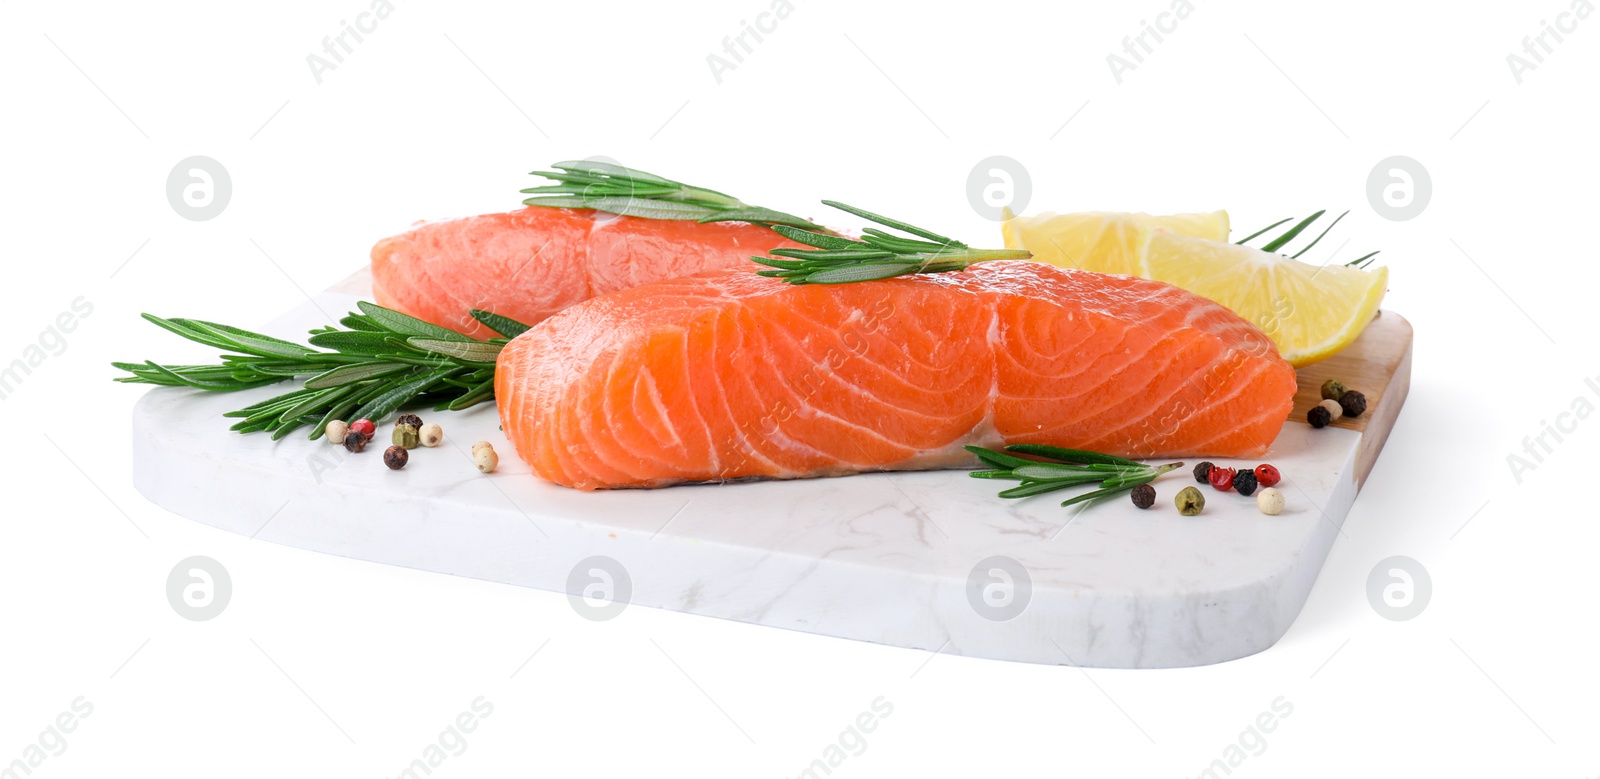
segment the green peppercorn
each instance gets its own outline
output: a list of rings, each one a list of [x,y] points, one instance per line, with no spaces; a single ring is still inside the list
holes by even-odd
[[[1307,422],[1314,428],[1324,428],[1331,422],[1331,415],[1329,410],[1319,405],[1311,409],[1307,414]]]
[[[1205,498],[1199,490],[1192,486],[1188,486],[1179,491],[1175,499],[1176,506],[1182,516],[1198,516],[1202,511],[1205,504]]]
[[[1337,400],[1347,389],[1343,383],[1337,380],[1331,379],[1324,382],[1321,386],[1320,392],[1323,399]]]
[[[1196,481],[1202,484],[1208,484],[1210,471],[1214,465],[1209,461],[1204,461],[1195,466],[1193,471]]]
[[[1354,390],[1343,392],[1337,400],[1343,411],[1344,416],[1355,418],[1361,415],[1366,409],[1367,403],[1363,394]]]
[[[1153,505],[1156,498],[1156,491],[1149,483],[1134,486],[1130,493],[1133,504],[1140,509],[1148,509]]]
[[[417,427],[407,424],[400,424],[395,426],[392,436],[392,443],[405,449],[413,449],[420,445],[420,436]]]

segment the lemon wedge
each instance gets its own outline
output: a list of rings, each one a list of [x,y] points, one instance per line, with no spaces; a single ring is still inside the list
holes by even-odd
[[[1387,288],[1387,268],[1368,271],[1342,265],[1315,266],[1273,253],[1228,242],[1229,224],[1226,211],[1161,216],[1135,213],[1102,213],[1046,214],[1010,218],[1001,225],[1006,247],[1030,249],[1036,260],[1071,268],[1139,276],[1173,284],[1219,303],[1253,323],[1274,341],[1283,357],[1298,368],[1332,356],[1355,340],[1374,316]]]
[[[1156,231],[1149,236],[1145,257],[1146,277],[1173,284],[1219,303],[1255,324],[1278,346],[1281,355],[1297,368],[1332,356],[1356,339],[1375,315],[1387,289],[1387,266],[1368,271],[1339,264],[1315,265],[1250,247]]]
[[[1144,259],[1147,237],[1154,228],[1182,235],[1226,241],[1230,232],[1228,212],[1219,210],[1214,212],[1161,215],[1138,213],[1093,212],[1061,214],[1049,213],[1011,218],[1001,224],[1006,248],[1025,248],[1033,252],[1035,260],[1063,267],[1086,269],[1098,272],[1145,276]]]

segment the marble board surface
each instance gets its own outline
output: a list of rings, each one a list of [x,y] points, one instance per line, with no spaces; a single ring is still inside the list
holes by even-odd
[[[867,474],[844,478],[585,493],[543,482],[529,473],[501,432],[493,406],[423,416],[444,426],[447,440],[440,448],[414,450],[408,468],[392,472],[381,464],[387,424],[369,450],[359,455],[297,433],[281,441],[232,433],[220,414],[284,390],[281,386],[230,394],[155,387],[138,402],[133,413],[134,484],[150,501],[188,519],[269,542],[357,559],[595,598],[582,611],[603,618],[605,597],[651,607],[948,654],[1047,664],[1135,668],[1195,666],[1247,656],[1272,646],[1295,620],[1406,395],[1412,331],[1403,318],[1384,312],[1352,348],[1314,369],[1343,377],[1369,395],[1369,414],[1319,431],[1289,420],[1266,458],[1282,469],[1288,509],[1276,518],[1258,513],[1254,499],[1206,490],[1206,511],[1197,518],[1180,517],[1170,500],[1194,480],[1185,468],[1158,480],[1158,506],[1143,512],[1121,498],[1079,513],[1059,507],[1059,496],[1007,502],[996,498],[997,482],[972,479],[960,471]],[[261,330],[295,340],[355,305],[359,284],[346,284],[305,303]],[[467,450],[479,439],[495,443],[502,467],[490,476],[476,472]],[[1317,388],[1302,387],[1293,419],[1303,419]]]

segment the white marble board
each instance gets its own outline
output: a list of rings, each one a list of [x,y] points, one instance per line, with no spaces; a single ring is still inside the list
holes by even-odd
[[[579,492],[541,481],[529,473],[499,430],[494,408],[422,415],[447,430],[443,447],[414,450],[408,468],[392,472],[381,464],[386,424],[370,449],[357,455],[297,433],[281,441],[230,432],[222,413],[284,390],[278,387],[222,394],[158,387],[144,395],[133,413],[134,484],[152,502],[195,521],[270,542],[352,558],[572,594],[606,577],[590,573],[615,561],[630,586],[611,585],[628,603],[948,654],[1050,664],[1138,668],[1195,666],[1239,658],[1267,649],[1285,633],[1299,612],[1366,474],[1357,464],[1364,436],[1386,435],[1392,412],[1378,432],[1288,422],[1266,458],[1282,470],[1289,509],[1275,518],[1258,513],[1254,499],[1205,488],[1207,510],[1198,518],[1181,517],[1170,502],[1180,488],[1195,483],[1186,467],[1157,481],[1158,504],[1146,512],[1119,498],[1075,515],[1052,496],[1010,502],[995,498],[998,482],[971,479],[961,471],[874,474],[832,479],[687,486],[648,491]],[[357,296],[330,290],[262,329],[294,340],[356,304]],[[478,474],[466,450],[478,439],[492,441],[502,458],[498,473]],[[1013,559],[1026,573],[1007,584],[994,557]],[[1380,402],[1397,411],[1406,387],[1398,376]]]

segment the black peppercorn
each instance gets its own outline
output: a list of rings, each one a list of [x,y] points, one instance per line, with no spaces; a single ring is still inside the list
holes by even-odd
[[[1156,497],[1156,491],[1150,484],[1141,484],[1132,488],[1131,493],[1131,498],[1134,505],[1141,509],[1147,509],[1153,505]]]
[[[1258,480],[1254,472],[1248,469],[1240,469],[1235,475],[1232,482],[1234,489],[1241,495],[1248,496],[1252,494],[1256,489],[1258,485]]]
[[[1202,461],[1193,470],[1196,481],[1202,484],[1207,484],[1209,481],[1209,473],[1214,464],[1209,461]]]
[[[406,466],[408,459],[408,452],[403,446],[389,446],[385,451],[383,457],[384,462],[387,467],[393,470],[399,470]]]
[[[408,425],[420,429],[423,423],[420,417],[414,414],[403,414],[398,417],[395,425]]]
[[[1343,411],[1345,417],[1359,417],[1366,409],[1367,405],[1364,395],[1357,391],[1351,390],[1343,393],[1337,400]]]
[[[367,442],[367,437],[357,430],[352,429],[347,432],[343,442],[345,448],[351,452],[359,452],[363,451]]]
[[[1324,408],[1319,405],[1311,409],[1307,414],[1307,422],[1314,428],[1322,428],[1327,426],[1331,420],[1331,414],[1328,409]]]

